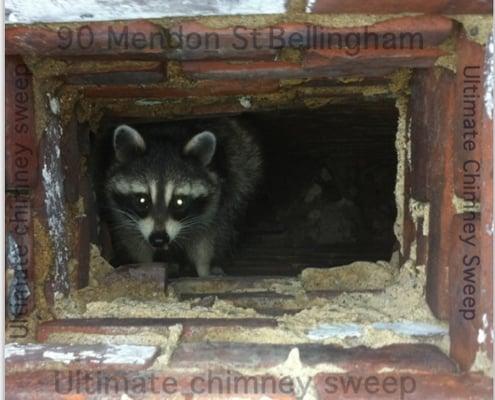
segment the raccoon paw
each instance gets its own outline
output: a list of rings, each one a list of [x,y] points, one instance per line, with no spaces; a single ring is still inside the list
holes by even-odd
[[[220,267],[215,266],[211,268],[210,275],[213,276],[224,276],[226,275],[222,268]]]

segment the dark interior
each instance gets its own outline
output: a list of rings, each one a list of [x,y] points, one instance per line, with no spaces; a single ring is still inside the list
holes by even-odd
[[[264,153],[265,177],[257,197],[253,199],[241,228],[241,233],[233,261],[222,268],[229,275],[296,275],[306,267],[326,268],[350,263],[359,260],[373,261],[390,259],[396,240],[392,230],[396,215],[394,192],[397,161],[395,143],[398,115],[393,101],[382,100],[378,102],[357,102],[350,104],[329,105],[315,109],[300,109],[251,113],[244,115],[258,137]],[[103,242],[103,255],[110,253]],[[116,121],[103,121],[111,125]],[[137,121],[118,121],[129,123]]]
[[[359,260],[377,261],[390,258],[395,241],[393,226],[396,216],[394,192],[397,160],[395,148],[395,136],[397,128],[397,110],[392,102],[333,105],[315,110],[293,110],[252,114],[250,118],[258,134],[264,150],[266,167],[264,184],[257,199],[252,202],[239,248],[239,253],[226,273],[234,275],[295,275],[307,267],[328,267],[350,263]]]

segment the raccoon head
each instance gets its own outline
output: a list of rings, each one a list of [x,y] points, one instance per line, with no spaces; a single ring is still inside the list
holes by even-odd
[[[219,200],[219,189],[217,175],[208,168],[215,153],[216,145],[216,137],[212,132],[204,131],[195,135],[183,145],[179,146],[155,139],[147,143],[138,131],[126,125],[121,125],[113,132],[113,148],[116,161],[107,180],[106,187],[110,205],[110,211],[113,218],[113,229],[136,233],[153,248],[166,250],[171,243],[183,244],[182,240],[186,240],[203,229],[212,221]]]

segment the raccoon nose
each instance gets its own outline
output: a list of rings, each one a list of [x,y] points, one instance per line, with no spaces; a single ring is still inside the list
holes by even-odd
[[[168,234],[164,231],[157,231],[159,232],[154,232],[150,235],[149,240],[150,244],[154,247],[158,248],[162,247],[169,242],[169,238]]]

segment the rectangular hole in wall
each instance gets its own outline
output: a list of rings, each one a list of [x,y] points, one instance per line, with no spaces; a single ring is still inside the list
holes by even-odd
[[[228,275],[239,276],[268,275],[280,275],[295,276],[307,267],[326,268],[361,261],[389,260],[396,241],[393,231],[396,211],[394,192],[397,164],[395,145],[398,115],[393,101],[380,100],[372,102],[357,101],[349,104],[326,105],[322,107],[248,113],[242,115],[258,139],[264,155],[264,179],[256,197],[252,200],[245,219],[239,228],[240,234],[232,259],[221,266]],[[100,238],[105,257],[112,257],[104,229]],[[94,150],[95,154],[105,155],[109,151],[107,142]],[[104,119],[100,125],[104,127],[128,121]],[[194,271],[182,270],[179,275],[194,275]]]

